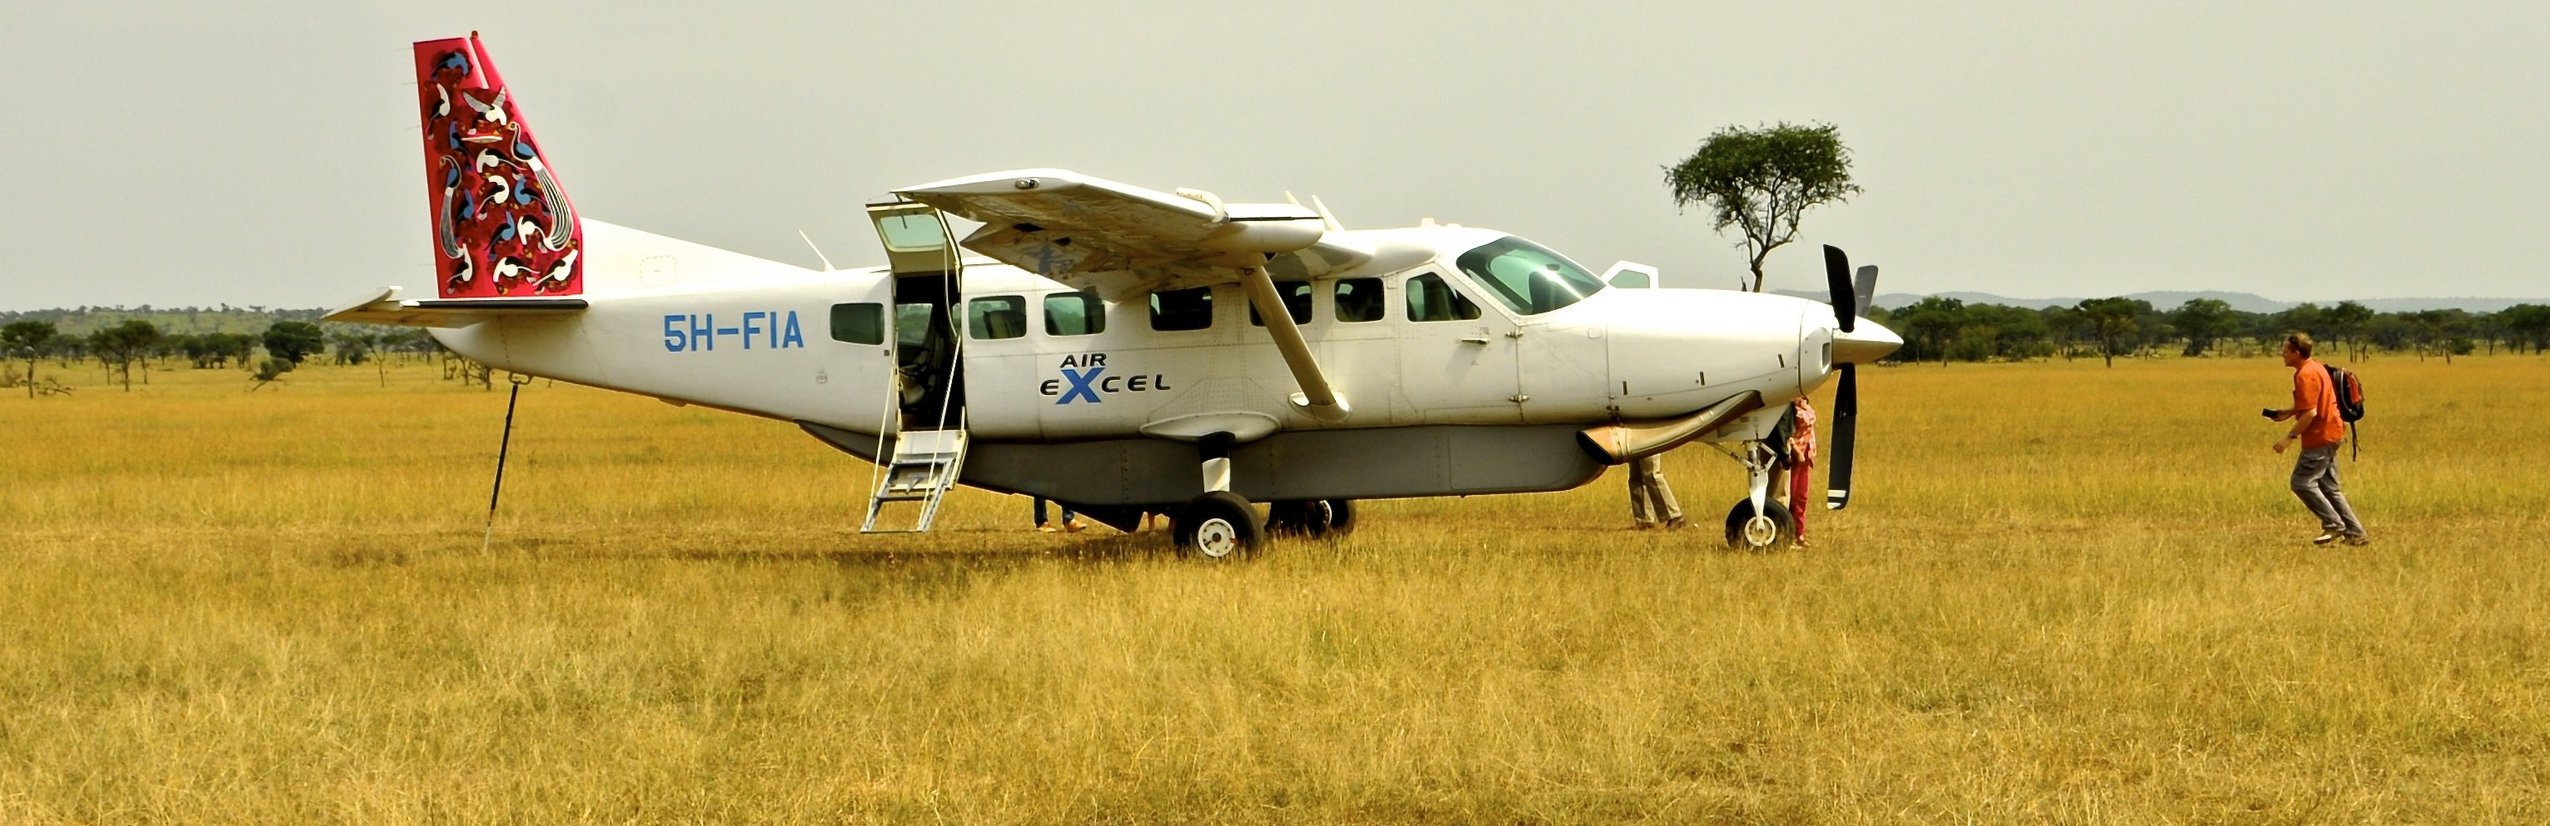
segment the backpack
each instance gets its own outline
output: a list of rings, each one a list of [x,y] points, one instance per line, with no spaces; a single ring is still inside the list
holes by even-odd
[[[2343,421],[2351,425],[2365,417],[2363,390],[2358,376],[2348,371],[2325,365],[2336,400],[2336,406]]]
[[[2351,458],[2360,457],[2360,442],[2357,437],[2356,425],[2365,415],[2363,389],[2357,374],[2323,363],[2340,417],[2346,425]]]

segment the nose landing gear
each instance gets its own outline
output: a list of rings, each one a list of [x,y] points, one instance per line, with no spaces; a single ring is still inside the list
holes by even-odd
[[[1789,510],[1769,497],[1771,477],[1780,457],[1765,441],[1748,442],[1743,459],[1748,472],[1749,494],[1747,498],[1737,501],[1727,515],[1725,525],[1727,543],[1730,548],[1754,551],[1764,551],[1787,547],[1795,541],[1795,529]]]
[[[1725,524],[1726,540],[1730,548],[1755,551],[1767,551],[1787,546],[1795,540],[1794,528],[1789,510],[1774,503],[1765,512],[1757,512],[1750,499],[1737,501],[1727,515]]]

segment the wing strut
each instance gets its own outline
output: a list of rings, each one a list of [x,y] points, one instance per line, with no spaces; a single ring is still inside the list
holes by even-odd
[[[1291,396],[1293,405],[1325,423],[1342,421],[1350,409],[1347,401],[1333,391],[1264,268],[1251,267],[1242,271],[1241,281],[1253,305],[1302,391]]]

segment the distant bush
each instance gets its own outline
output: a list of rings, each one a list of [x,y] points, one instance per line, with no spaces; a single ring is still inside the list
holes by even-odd
[[[269,357],[257,366],[253,379],[256,383],[250,387],[250,393],[278,379],[283,375],[295,369],[294,363],[288,359],[277,357]]]

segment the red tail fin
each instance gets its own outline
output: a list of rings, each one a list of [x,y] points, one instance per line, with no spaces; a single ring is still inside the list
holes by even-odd
[[[440,296],[445,298],[520,295],[570,295],[582,292],[582,227],[498,73],[474,33],[468,37],[414,43]]]

